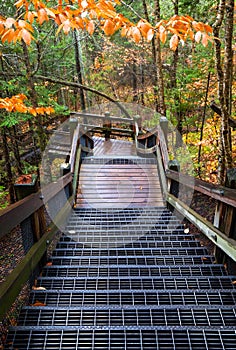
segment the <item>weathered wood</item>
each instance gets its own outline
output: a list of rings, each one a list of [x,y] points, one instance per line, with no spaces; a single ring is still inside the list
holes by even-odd
[[[0,322],[5,314],[7,312],[18,295],[22,287],[28,280],[28,279],[34,275],[34,271],[47,249],[48,245],[49,245],[61,224],[66,221],[66,219],[71,209],[72,202],[73,198],[71,197],[63,208],[58,214],[55,218],[54,222],[49,227],[47,231],[40,239],[37,243],[35,243],[31,249],[13,271],[0,286]]]
[[[199,179],[194,178],[188,175],[168,170],[166,173],[167,178],[172,179],[176,181],[179,181],[179,183],[183,184],[188,187],[193,189],[210,197],[218,200],[223,203],[236,207],[236,191],[222,186],[217,186],[213,184],[205,182]]]
[[[77,207],[86,207],[86,202],[88,207],[97,207],[101,208],[112,207],[120,208],[129,206],[138,205],[142,206],[151,205],[163,206],[163,198],[157,171],[156,164],[89,164],[84,163],[81,167],[79,185],[77,199]]]
[[[167,201],[179,212],[186,218],[191,222],[202,232],[218,247],[222,250],[236,262],[236,241],[228,237],[200,215],[188,206],[178,199],[172,195],[168,194],[167,197]]]
[[[61,178],[55,183],[50,184],[44,187],[42,195],[41,190],[36,193],[29,196],[11,205],[5,209],[1,210],[0,215],[0,237],[2,237],[9,232],[27,218],[35,212],[56,195],[61,189],[72,181],[72,177],[70,173]]]

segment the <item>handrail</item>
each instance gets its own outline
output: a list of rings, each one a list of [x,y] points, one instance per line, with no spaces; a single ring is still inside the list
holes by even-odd
[[[104,120],[108,118],[104,115],[88,113],[74,112],[72,112],[71,115],[73,117],[82,117],[95,119],[99,119]],[[133,120],[128,118],[116,117],[111,115],[110,114],[109,119],[115,122],[120,122],[129,123],[129,125],[132,121]]]
[[[17,202],[0,211],[0,238],[7,234],[14,228],[31,215],[39,209],[47,202],[55,196],[62,188],[66,186],[72,181],[72,176],[70,172],[62,177],[56,182],[50,184],[44,187],[43,195],[41,190],[28,196]]]
[[[70,169],[71,173],[74,173],[74,168],[76,160],[76,154],[78,146],[79,141],[80,129],[80,125],[78,124],[74,132],[71,148],[70,159],[69,158]]]
[[[32,276],[35,269],[43,257],[48,246],[51,242],[53,238],[58,230],[58,226],[63,223],[71,209],[72,202],[73,198],[71,197],[66,204],[54,219],[54,222],[48,227],[47,232],[43,235],[39,241],[34,244],[25,256],[17,266],[7,277],[5,281],[1,284],[0,289],[0,322],[6,313],[9,309],[16,298],[19,294],[22,287],[29,279]]]
[[[48,203],[50,208],[50,201],[57,195],[62,199],[60,209],[53,218],[52,222],[41,234],[37,236],[37,241],[34,240],[33,245],[26,250],[26,254],[10,274],[6,277],[5,281],[1,283],[0,290],[0,322],[18,295],[22,287],[29,279],[33,277],[36,268],[43,260],[48,246],[53,239],[58,229],[66,220],[74,204],[74,200],[80,162],[81,150],[79,143],[79,133],[80,129],[78,125],[74,132],[72,143],[70,162],[70,172],[60,178],[55,182],[45,185],[43,189],[35,193],[28,196],[0,212],[0,238],[26,220],[34,218],[44,205]],[[66,191],[66,197],[64,194],[64,189],[69,186],[69,191]]]
[[[236,203],[236,194],[235,190],[222,186],[217,186],[177,171],[170,170],[168,167],[169,162],[167,145],[163,130],[159,126],[158,135],[157,156],[160,178],[163,191],[163,196],[167,203],[185,217],[197,227],[222,251],[233,260],[236,261],[236,240],[230,236],[231,228],[233,224],[233,210],[235,213]],[[173,181],[173,184],[180,184],[197,192],[199,192],[207,196],[216,200],[218,204],[215,213],[214,224],[211,223],[199,215],[199,214],[177,198],[178,196],[171,192],[172,185],[166,186],[167,182]],[[222,205],[226,206],[227,210],[222,210]],[[159,159],[159,158],[162,158],[162,164]],[[164,171],[165,176],[162,175]],[[224,222],[225,219],[228,223]]]
[[[190,176],[182,173],[180,172],[176,172],[171,170],[167,170],[166,172],[166,176],[167,178],[178,182],[186,186],[206,195],[219,201],[226,204],[236,207],[236,191],[232,189],[222,186],[218,186]]]
[[[234,260],[236,260],[236,242],[234,239],[230,238],[225,234],[215,227],[207,220],[190,208],[184,203],[174,196],[168,193],[167,197],[167,201],[178,211],[186,218],[191,222],[213,242],[217,246],[222,250],[229,256]]]

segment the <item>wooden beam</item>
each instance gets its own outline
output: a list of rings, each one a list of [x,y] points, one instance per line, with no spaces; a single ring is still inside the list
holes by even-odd
[[[222,250],[236,262],[236,241],[232,239],[227,237],[227,235],[216,228],[210,222],[205,219],[192,209],[190,208],[184,203],[177,198],[172,195],[168,194],[166,199],[168,203],[169,203],[180,213],[188,220],[192,223],[218,247]]]
[[[44,255],[48,247],[61,224],[65,221],[71,209],[73,199],[73,195],[63,208],[57,215],[54,220],[54,223],[51,224],[47,230],[47,231],[38,242],[33,245],[33,246],[22,260],[16,267],[12,272],[0,286],[0,322],[6,313],[10,308],[13,303],[20,292],[22,287],[33,275],[35,269]]]

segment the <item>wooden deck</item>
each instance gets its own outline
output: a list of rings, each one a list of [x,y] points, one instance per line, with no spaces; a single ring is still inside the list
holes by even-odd
[[[77,198],[77,208],[124,208],[150,206],[164,206],[158,175],[157,166],[154,159],[137,157],[134,152],[134,147],[132,142],[115,140],[104,141],[96,139],[95,142],[94,156],[86,158],[81,166]]]
[[[94,156],[101,156],[114,155],[125,156],[136,155],[136,153],[135,144],[131,141],[127,141],[114,139],[110,139],[106,141],[105,140],[104,138],[98,137],[93,137],[94,143],[94,153],[93,151]]]

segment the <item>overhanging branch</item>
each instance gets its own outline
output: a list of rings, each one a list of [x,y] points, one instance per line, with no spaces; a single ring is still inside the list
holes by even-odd
[[[59,79],[45,76],[41,75],[35,75],[34,78],[37,79],[46,81],[66,86],[69,86],[86,90],[98,95],[112,102],[118,106],[120,110],[124,113],[127,118],[132,119],[132,118],[128,112],[121,103],[108,95],[105,94],[97,90],[87,86],[77,83]]]

